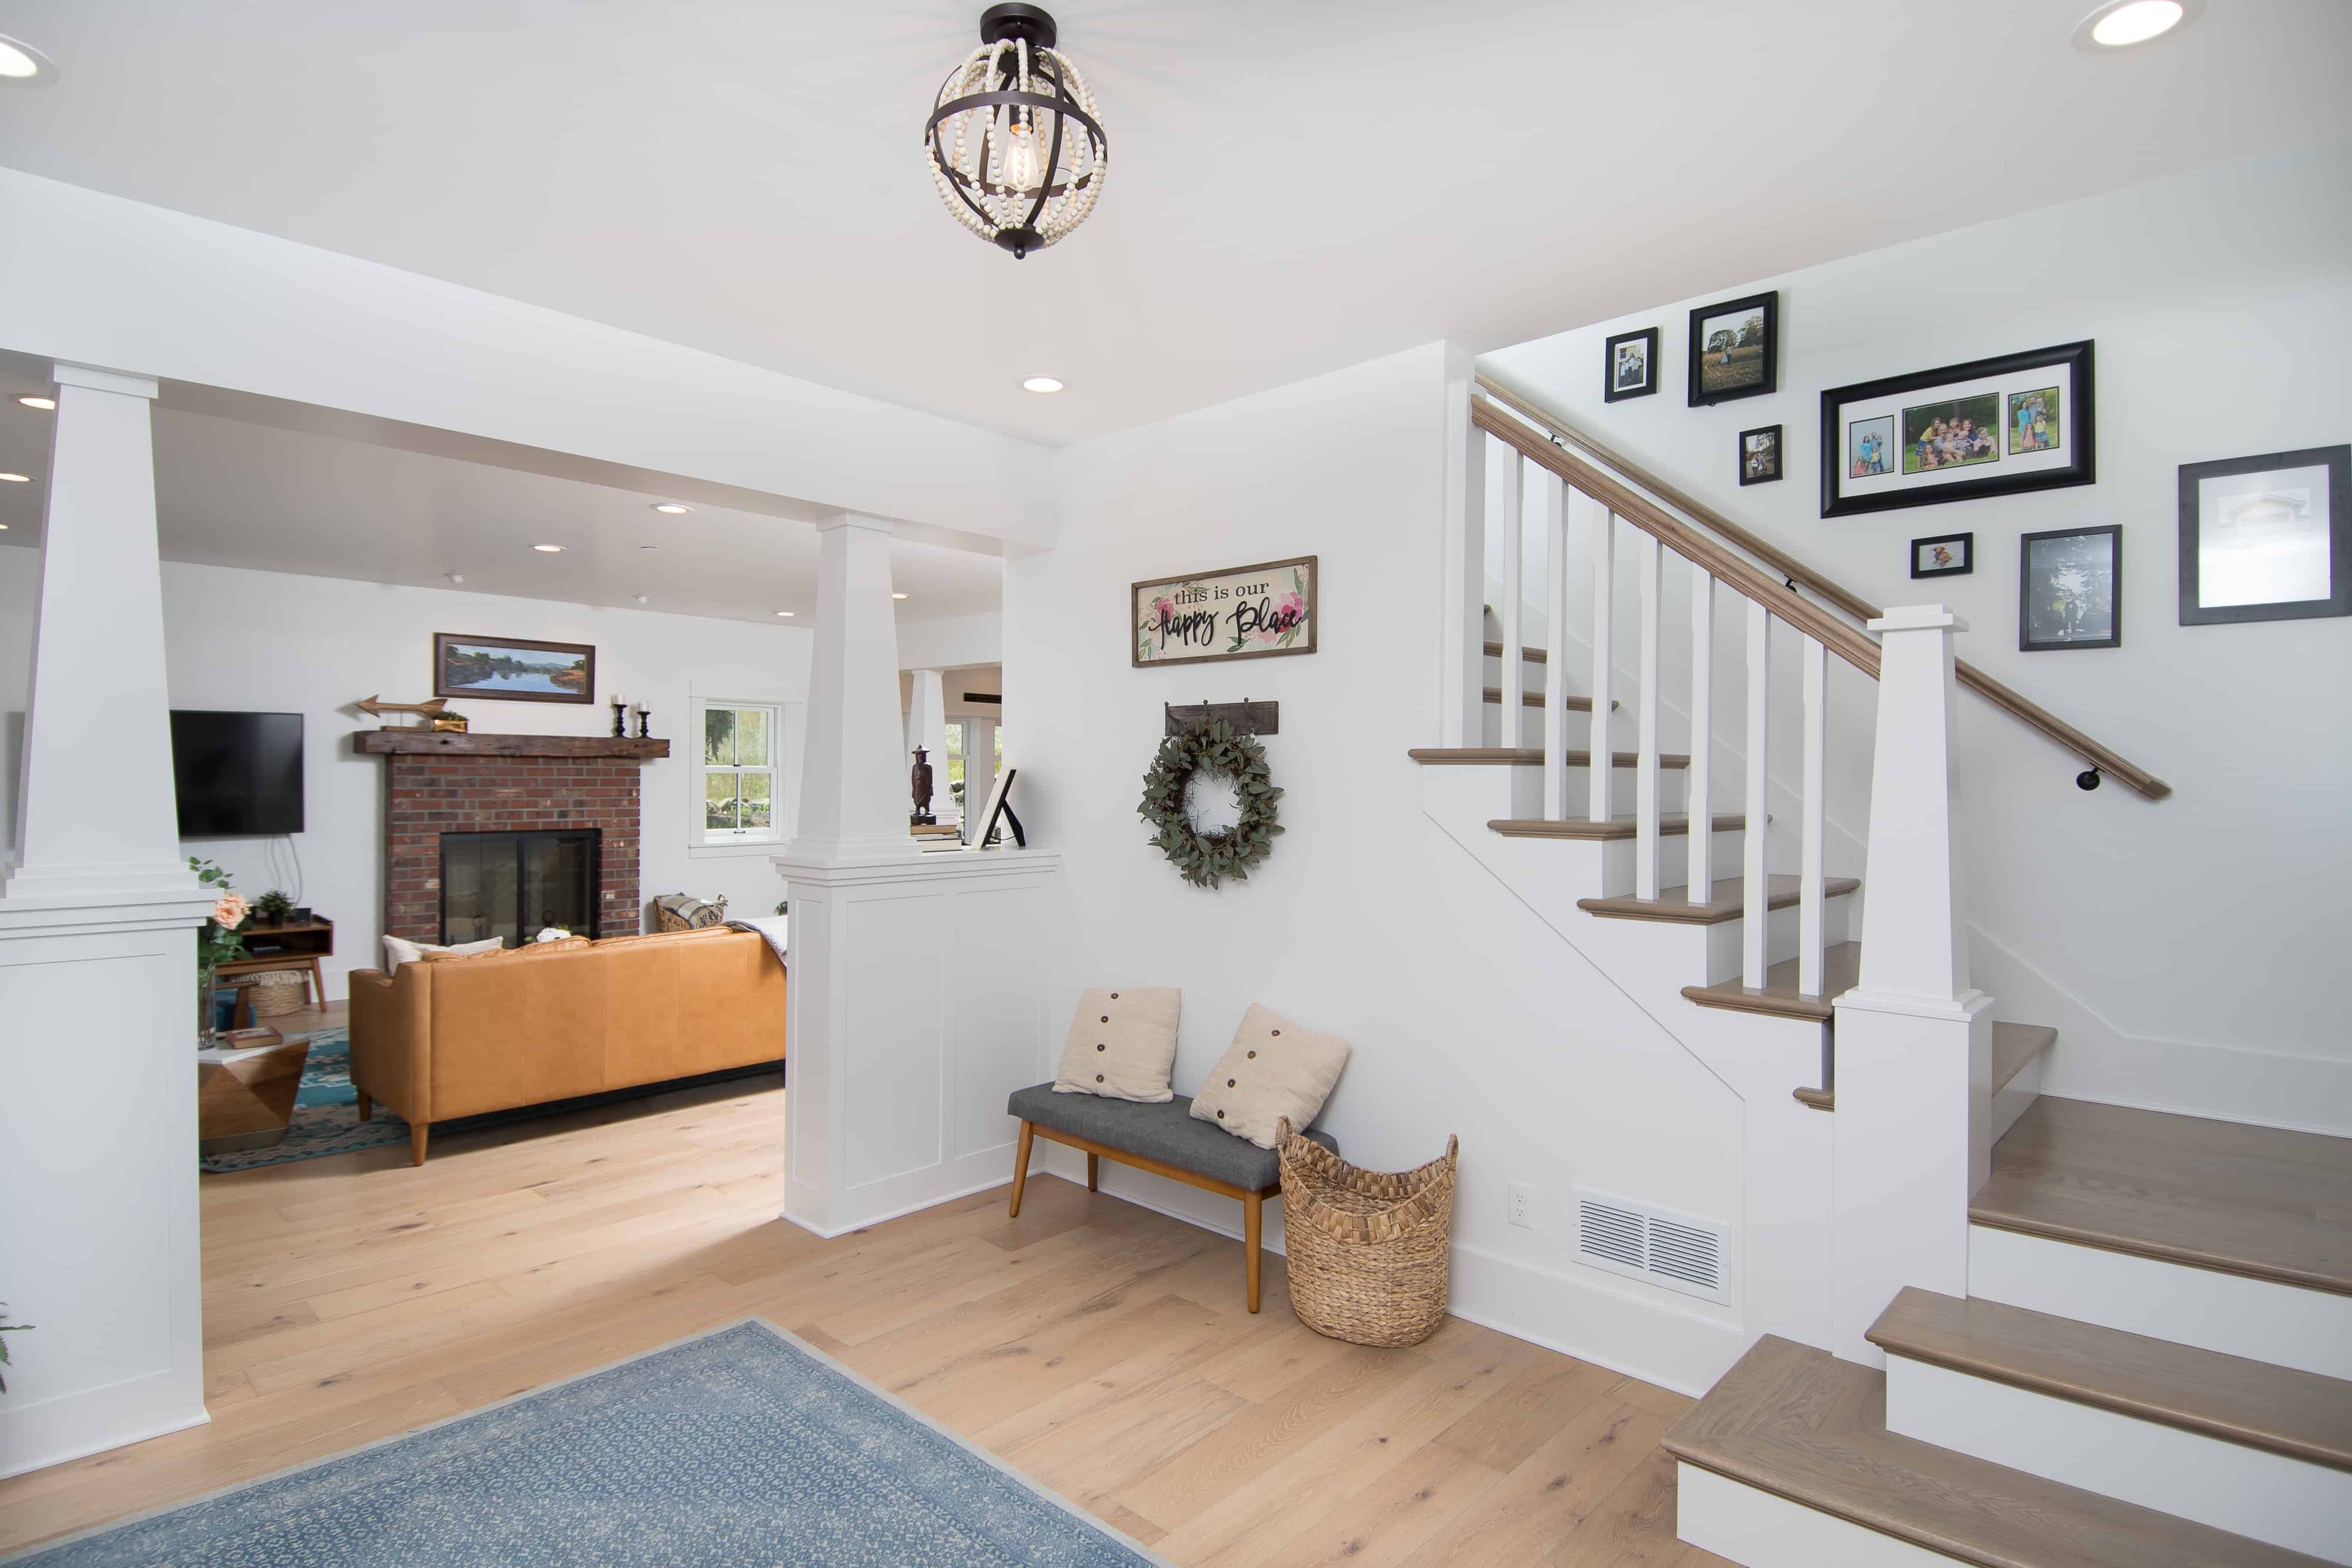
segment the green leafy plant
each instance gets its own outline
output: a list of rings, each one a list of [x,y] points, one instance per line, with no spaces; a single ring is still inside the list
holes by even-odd
[[[1188,883],[1213,890],[1226,875],[1241,881],[1270,853],[1272,837],[1286,831],[1278,822],[1276,803],[1285,791],[1272,784],[1264,746],[1255,737],[1235,733],[1223,719],[1213,719],[1206,726],[1164,740],[1146,775],[1139,813],[1156,828],[1151,844],[1161,851]],[[1189,780],[1201,772],[1233,779],[1239,805],[1239,820],[1232,829],[1213,833],[1200,833],[1184,809]]]
[[[28,1324],[0,1322],[0,1335],[16,1332],[27,1332],[36,1326]],[[10,1364],[8,1343],[5,1338],[0,1338],[0,1367]],[[5,1376],[0,1376],[0,1393],[6,1393]],[[5,1303],[0,1303],[0,1311],[5,1311]]]
[[[294,906],[292,899],[283,891],[273,889],[264,893],[252,903],[252,913],[257,920],[273,925],[281,923],[286,915]]]

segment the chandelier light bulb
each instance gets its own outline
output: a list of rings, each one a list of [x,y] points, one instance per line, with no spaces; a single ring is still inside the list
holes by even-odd
[[[1108,145],[1093,97],[1076,66],[1056,47],[1057,27],[1050,14],[1032,4],[998,4],[981,16],[982,46],[947,77],[925,128],[926,149],[935,185],[951,214],[971,233],[1021,256],[1063,240],[1091,214],[1105,182]]]

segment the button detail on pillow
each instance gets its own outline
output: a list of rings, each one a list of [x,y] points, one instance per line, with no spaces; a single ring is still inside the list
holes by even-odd
[[[1172,988],[1088,991],[1078,1000],[1054,1087],[1055,1092],[1088,1093],[1141,1103],[1165,1103],[1173,1097],[1170,1081],[1176,1051],[1181,990]]]
[[[1286,1115],[1301,1131],[1312,1124],[1346,1065],[1352,1048],[1339,1037],[1301,1029],[1263,1006],[1254,1003],[1242,1021],[1233,1043],[1210,1075],[1209,1085],[1192,1103],[1192,1116],[1219,1123],[1223,1129],[1266,1149],[1276,1146],[1277,1124]]]

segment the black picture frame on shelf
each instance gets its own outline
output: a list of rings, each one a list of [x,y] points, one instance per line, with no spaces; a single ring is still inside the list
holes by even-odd
[[[2338,445],[2183,465],[2179,469],[2179,624],[2200,625],[2352,615],[2352,445]]]
[[[2123,578],[2122,527],[2109,526],[2061,528],[2021,535],[2019,547],[2020,580],[2019,647],[2022,652],[2120,648]],[[2075,585],[2067,580],[2069,571],[2085,580]]]
[[[1778,423],[1740,432],[1737,446],[1738,479],[1741,486],[1780,481],[1784,476],[1784,447],[1782,425]]]
[[[1911,562],[1910,578],[1915,579],[1948,577],[1972,574],[1975,563],[1972,532],[1913,539],[1910,545]]]
[[[1654,327],[1610,336],[1604,343],[1604,402],[1611,402],[1654,394],[1659,390],[1658,363],[1660,329]]]
[[[1687,406],[1707,406],[1748,397],[1769,395],[1776,391],[1779,334],[1778,290],[1695,308],[1689,314]]]
[[[2095,479],[2095,408],[2093,340],[2087,340],[1833,388],[1821,393],[1821,516],[1825,518],[2092,484]]]

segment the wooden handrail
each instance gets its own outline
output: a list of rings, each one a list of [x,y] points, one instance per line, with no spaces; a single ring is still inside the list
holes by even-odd
[[[1879,619],[1883,611],[1699,500],[1585,434],[1524,395],[1480,373],[1475,380],[1479,391],[1538,429],[1558,434],[1780,572],[1783,581],[1805,587],[1857,620]],[[1790,611],[1792,604],[1816,608],[1782,588],[1774,597],[1762,597],[1747,581],[1714,566],[1650,523],[1662,519],[1690,538],[1704,538],[1642,497],[1581,463],[1573,465],[1643,507],[1643,511],[1630,510],[1547,461],[1545,454],[1561,454],[1561,448],[1489,412],[1485,418],[1474,399],[1474,422],[1644,530],[1824,643],[1825,646],[1876,676],[1876,644],[1840,622],[1830,622],[1870,643],[1871,658],[1866,664]],[[1966,661],[1956,661],[1957,680],[2147,800],[2161,800],[2172,792],[2169,785]],[[1761,573],[1738,562],[1751,579],[1768,581]]]

